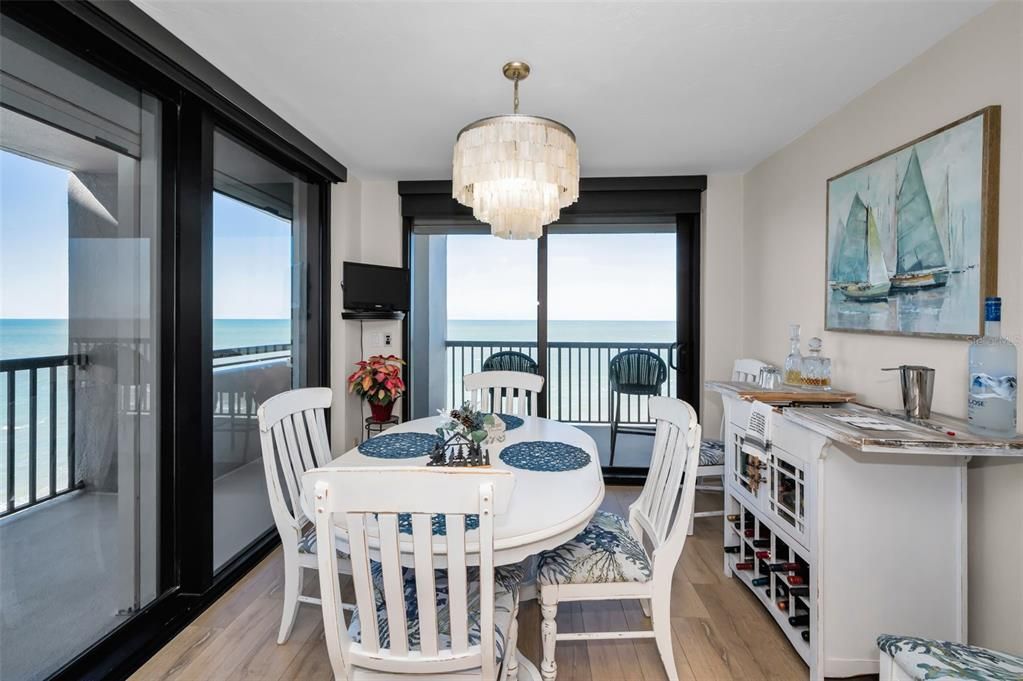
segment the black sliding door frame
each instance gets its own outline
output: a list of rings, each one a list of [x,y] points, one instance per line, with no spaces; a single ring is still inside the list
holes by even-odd
[[[606,225],[624,226],[635,232],[644,232],[644,225],[674,223],[676,238],[676,284],[677,297],[676,330],[677,352],[674,368],[678,394],[700,412],[702,392],[700,381],[701,219],[702,193],[706,186],[706,176],[668,176],[662,177],[606,178],[582,178],[580,189],[580,201],[562,211],[562,218],[551,227]],[[466,232],[490,229],[473,218],[470,209],[451,199],[451,183],[443,181],[398,182],[403,224],[403,263],[406,268],[411,267],[412,246],[416,225],[444,225],[452,231],[465,227]],[[549,229],[545,229],[537,244],[537,358],[541,375],[548,376],[548,283],[549,279],[548,244]],[[614,483],[643,483],[648,469],[631,467],[604,467],[605,480]],[[411,349],[410,326],[407,318],[403,323],[404,353],[409,358]],[[538,415],[547,416],[547,395],[539,400]],[[404,419],[408,420],[410,399],[405,399]]]
[[[306,253],[307,344],[309,359],[302,379],[306,385],[329,385],[330,309],[330,184],[346,180],[346,169],[158,25],[130,2],[119,0],[101,3],[9,0],[0,5],[3,19],[11,18],[64,49],[157,98],[161,104],[159,279],[160,403],[159,442],[158,596],[53,674],[52,679],[125,678],[242,577],[280,543],[273,526],[216,572],[213,565],[213,300],[212,296],[213,194],[213,131],[220,129],[317,189],[315,229],[310,230]]]

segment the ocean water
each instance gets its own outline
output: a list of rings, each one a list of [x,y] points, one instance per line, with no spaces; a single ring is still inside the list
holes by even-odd
[[[548,325],[548,337],[551,342],[618,342],[627,343],[674,342],[676,338],[676,321],[556,320],[551,320]],[[536,320],[448,320],[447,339],[452,340],[489,341],[536,341]]]

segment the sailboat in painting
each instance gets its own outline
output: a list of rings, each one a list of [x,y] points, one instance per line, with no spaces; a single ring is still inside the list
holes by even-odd
[[[832,285],[848,299],[866,302],[887,299],[891,286],[888,270],[884,260],[881,242],[873,211],[865,205],[858,193],[854,197],[842,234],[838,251],[834,259],[831,277]]]
[[[897,253],[896,272],[891,278],[891,288],[895,291],[903,290],[908,291],[943,286],[947,283],[949,272],[945,251],[926,188],[916,148],[911,153],[905,176],[898,193],[896,225],[897,235]]]

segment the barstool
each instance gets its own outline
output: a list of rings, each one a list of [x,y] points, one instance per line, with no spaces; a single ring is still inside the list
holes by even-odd
[[[654,436],[654,430],[648,427],[631,426],[619,427],[622,395],[653,396],[661,395],[661,387],[667,378],[667,365],[659,356],[648,350],[632,349],[621,352],[610,360],[609,371],[613,413],[611,426],[610,457],[609,466],[613,466],[618,433]]]

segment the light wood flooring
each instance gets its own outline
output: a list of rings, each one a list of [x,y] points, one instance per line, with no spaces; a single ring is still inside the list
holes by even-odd
[[[142,667],[132,678],[138,680],[168,679],[218,681],[259,679],[266,681],[291,680],[315,681],[332,679],[318,607],[302,605],[291,638],[284,646],[275,644],[281,610],[282,561],[279,550],[269,556]],[[758,601],[738,582],[723,576],[721,517],[698,519],[695,534],[688,540],[674,578],[671,609],[676,661],[680,679],[704,681],[794,681],[807,678],[807,668]],[[558,681],[657,681],[666,679],[653,640],[586,642],[562,642],[557,647]],[[649,628],[637,601],[561,605],[558,629],[566,631]],[[531,660],[540,661],[539,610],[534,602],[525,602],[520,609],[520,648]],[[608,487],[603,507],[623,515],[639,491],[638,487]],[[721,503],[719,497],[700,500],[698,506]]]

